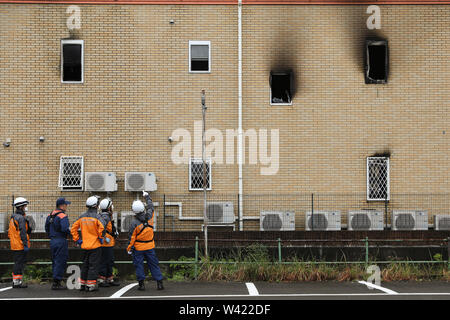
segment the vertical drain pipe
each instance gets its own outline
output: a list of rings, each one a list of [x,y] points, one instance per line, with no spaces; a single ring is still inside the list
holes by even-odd
[[[243,144],[242,121],[242,0],[238,0],[238,173],[239,205],[239,231],[243,231],[243,172],[242,168],[243,162]]]

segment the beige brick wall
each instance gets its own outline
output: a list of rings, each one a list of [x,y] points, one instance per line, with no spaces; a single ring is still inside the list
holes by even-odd
[[[244,6],[243,14],[244,46],[243,56],[244,92],[244,128],[263,127],[280,129],[280,170],[276,176],[260,176],[256,167],[245,167],[245,192],[347,192],[366,193],[366,157],[378,152],[391,151],[391,193],[441,193],[449,191],[449,133],[448,128],[450,63],[448,58],[450,35],[446,27],[450,13],[446,6],[381,6],[382,29],[377,33],[369,32],[366,27],[366,6]],[[389,40],[390,60],[390,75],[388,85],[365,85],[363,75],[363,47],[365,37],[376,34]],[[269,71],[277,67],[289,67],[295,69],[298,85],[292,106],[269,106]]]
[[[126,171],[153,171],[159,179],[157,195],[188,193],[188,165],[174,165],[170,158],[172,146],[167,139],[176,128],[192,130],[194,121],[201,120],[200,89],[207,90],[207,125],[224,131],[237,128],[237,6],[141,5],[81,5],[82,28],[71,35],[66,26],[66,5],[4,5],[0,6],[1,120],[0,139],[12,138],[11,146],[0,151],[0,194],[57,194],[59,159],[61,155],[83,155],[85,160],[85,171],[113,171],[122,180]],[[447,27],[450,14],[446,6],[382,6],[382,28],[377,34],[388,39],[390,54],[390,74],[388,85],[364,85],[362,55],[365,36],[373,34],[366,30],[366,6],[277,6],[249,5],[243,7],[243,129],[280,129],[280,168],[275,176],[260,176],[260,166],[244,165],[244,193],[300,193],[321,192],[360,193],[363,204],[366,185],[366,157],[387,150],[391,153],[391,193],[446,193],[449,189],[449,130],[448,126],[450,65],[449,54],[450,33]],[[61,84],[60,79],[60,40],[71,36],[85,41],[85,84]],[[269,101],[269,71],[278,68],[293,68],[298,84],[292,106],[270,106]],[[212,72],[208,74],[188,74],[188,40],[210,40],[212,49]],[[238,194],[237,165],[213,165],[213,194]],[[244,208],[249,215],[257,214],[250,200]],[[119,182],[119,195],[124,196],[123,182]],[[38,141],[41,134],[47,139],[43,144]]]

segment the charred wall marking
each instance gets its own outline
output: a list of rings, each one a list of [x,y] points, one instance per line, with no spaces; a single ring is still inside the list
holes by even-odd
[[[299,82],[299,70],[297,69],[299,56],[301,58],[301,51],[298,47],[298,37],[299,33],[296,26],[289,25],[284,23],[280,23],[275,27],[274,34],[271,40],[272,42],[269,66],[268,82],[272,92],[276,91],[277,98],[285,101],[276,100],[275,102],[273,100],[273,96],[271,103],[284,103],[282,104],[291,103],[298,90]],[[293,10],[287,8],[278,11],[280,16],[280,21],[296,21]],[[285,88],[289,90],[288,96],[284,91],[281,95],[277,94],[280,90]]]

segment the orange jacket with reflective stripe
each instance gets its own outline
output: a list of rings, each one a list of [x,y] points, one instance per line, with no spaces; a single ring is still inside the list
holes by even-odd
[[[135,250],[139,251],[143,251],[148,250],[155,248],[154,238],[153,225],[153,215],[151,219],[147,220],[148,226],[144,228],[144,224],[140,220],[141,223],[135,227],[131,234],[130,241],[126,251],[130,251],[134,245]],[[137,220],[136,217],[134,223]]]
[[[22,212],[16,211],[12,216],[10,220],[8,232],[8,236],[10,240],[10,244],[11,250],[24,250],[24,241],[26,244],[30,249],[30,244],[28,231],[29,227],[28,226],[28,222],[26,221]]]
[[[81,238],[82,242],[81,247],[83,249],[90,250],[95,249],[101,246],[99,239],[104,237],[105,231],[103,221],[97,212],[97,210],[91,207],[87,212],[81,215],[77,221],[72,225],[71,230],[72,237],[75,242],[80,239],[78,232],[79,228],[81,231]]]

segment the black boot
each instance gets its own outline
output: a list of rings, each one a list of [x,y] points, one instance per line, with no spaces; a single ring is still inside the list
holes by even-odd
[[[109,287],[110,285],[111,284],[105,281],[99,282],[99,287]]]
[[[158,280],[157,283],[157,290],[162,290],[164,289],[162,280]]]
[[[86,285],[80,285],[80,287],[79,291],[85,291],[86,289]]]
[[[27,285],[25,284],[21,281],[17,283],[13,283],[13,288],[27,288]]]
[[[99,291],[99,288],[97,284],[93,285],[89,285],[86,287],[86,291],[91,292]]]
[[[62,287],[61,280],[56,280],[56,278],[53,282],[53,284],[51,288],[53,290],[63,290],[67,288],[63,286]]]
[[[140,280],[139,283],[138,291],[139,290],[144,291],[145,289],[145,287],[144,280]]]
[[[120,282],[119,282],[115,279],[108,281],[108,284],[111,286],[120,286]]]

